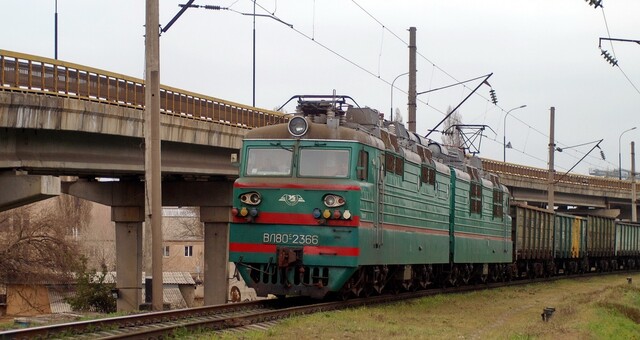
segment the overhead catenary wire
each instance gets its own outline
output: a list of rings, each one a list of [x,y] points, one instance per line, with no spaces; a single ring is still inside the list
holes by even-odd
[[[300,35],[321,47],[343,60],[368,74],[385,83],[390,86],[392,85],[391,82],[379,76],[374,72],[368,69],[331,48],[325,44],[322,43],[314,38],[294,27],[290,26],[292,30]],[[417,101],[427,106],[445,116],[447,113],[435,107],[420,99],[417,100]],[[257,7],[268,13],[268,11],[260,4],[256,3]],[[408,95],[408,92],[400,88],[394,87],[394,88]],[[283,21],[278,17],[274,15],[272,15],[277,20]]]
[[[371,18],[389,32],[393,36],[404,44],[408,45],[407,41],[394,32],[389,29],[382,21],[378,19],[362,6],[354,0],[351,0],[353,3]],[[426,61],[432,64],[433,68],[438,70],[452,79],[458,82],[459,80],[447,71],[437,65],[431,60],[418,51],[417,54]],[[518,117],[513,117],[518,121],[543,137],[548,138],[548,134],[537,129]],[[489,103],[490,100],[480,93],[474,93],[478,96],[482,98]],[[503,112],[507,111],[499,105],[495,105]],[[634,88],[638,91],[637,87],[633,84],[629,78],[627,78]],[[556,139],[556,144],[565,145],[557,140]],[[619,68],[622,73],[627,77],[623,70]],[[531,156],[522,150],[523,154]],[[463,87],[468,89],[465,83]],[[573,151],[579,153],[581,152],[575,150]],[[597,158],[593,156],[587,155],[593,158]],[[580,157],[571,156],[579,159]],[[588,163],[588,164],[596,166],[594,164]],[[432,71],[432,79],[434,74]],[[605,25],[606,23],[606,16],[605,18]],[[580,154],[584,156],[584,153]],[[540,158],[534,157],[532,157],[538,159]],[[604,17],[604,10],[603,15]],[[608,24],[607,29],[608,31]]]
[[[316,44],[341,59],[355,67],[388,85],[392,83],[379,75],[347,57],[323,43],[316,40],[314,36],[310,36],[295,27],[291,26],[293,31]],[[352,0],[353,3],[368,16],[382,27],[382,30],[387,32],[407,46],[407,42],[397,34],[391,30],[356,1]],[[457,78],[442,68],[418,51],[417,55],[431,64],[433,69],[438,70],[453,80],[458,81]],[[432,105],[427,101],[418,98],[417,102],[423,104],[444,116],[448,113]],[[542,136],[548,138],[548,134],[537,129],[518,117],[514,117],[521,123]],[[543,159],[532,155],[524,151],[519,151],[529,157],[540,161],[544,161]],[[475,93],[489,103],[490,99],[481,94]],[[408,94],[405,90],[394,86],[394,88],[403,93]],[[265,9],[261,4],[256,5],[268,13],[269,11]],[[495,105],[503,112],[507,111],[499,105]],[[555,141],[560,145],[565,145],[557,140]],[[469,89],[466,85],[462,84],[465,88]],[[313,30],[315,35],[315,24]],[[314,9],[314,17],[315,15],[315,7]],[[278,17],[274,15],[275,19]],[[433,79],[433,71],[432,76]]]
[[[374,16],[367,10],[355,0],[350,0],[368,16],[377,23],[382,26],[382,28],[390,33],[394,37],[404,44],[404,45],[408,46],[408,42],[397,34],[391,30],[380,20]],[[460,82],[457,78],[448,72],[424,55],[417,50],[417,55],[419,56],[432,65],[432,69],[436,69],[440,71],[447,76],[456,82]],[[549,135],[537,129],[526,122],[517,117],[514,118],[519,121],[526,126],[547,139]],[[481,94],[477,92],[474,94],[482,98],[488,103],[490,102],[490,99],[486,97]],[[498,107],[501,111],[506,113],[505,109],[499,105],[494,105]],[[433,107],[428,104],[428,100],[425,102],[418,100],[419,101],[426,104],[430,107]],[[434,72],[432,70],[431,81],[433,81]],[[470,90],[466,84],[462,84],[463,87]],[[429,88],[431,89],[431,83]],[[438,111],[442,113],[439,109]],[[558,141],[555,142],[559,143]]]
[[[640,94],[640,90],[639,89],[622,68],[619,63],[616,63],[616,65],[620,71],[637,93]],[[611,35],[607,19],[605,14],[604,7],[601,6],[601,9],[604,22],[607,33],[607,35],[611,40]],[[611,46],[611,50],[614,57],[614,58],[618,59],[615,52],[614,45],[612,40],[609,41],[609,42]]]

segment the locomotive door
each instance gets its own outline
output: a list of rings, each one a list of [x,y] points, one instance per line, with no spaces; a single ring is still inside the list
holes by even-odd
[[[374,247],[379,248],[383,245],[384,241],[383,229],[384,215],[384,184],[385,174],[384,155],[380,155],[377,160],[373,161],[374,169],[375,190],[374,199],[374,222],[375,242]]]

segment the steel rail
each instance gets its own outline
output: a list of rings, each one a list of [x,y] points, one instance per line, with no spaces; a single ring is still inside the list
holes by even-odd
[[[564,279],[577,279],[603,275],[619,275],[631,272],[627,271],[597,272],[528,279],[524,278],[514,281],[486,283],[443,288],[436,288],[396,294],[390,294],[340,301],[321,302],[303,298],[296,298],[265,300],[226,305],[210,306],[179,310],[156,312],[118,317],[37,327],[0,332],[0,339],[55,338],[120,339],[129,338],[165,338],[180,330],[201,331],[219,331],[272,321],[294,316],[334,310],[391,303],[440,294],[452,294],[511,286],[542,283]]]
[[[129,107],[142,110],[144,106],[144,80],[77,64],[0,49],[0,91],[15,91],[101,102],[105,104]],[[249,129],[288,121],[288,115],[279,112],[257,108],[179,89],[162,85],[160,92],[162,114],[206,121]]]
[[[255,310],[267,310],[277,308],[285,303],[285,307],[292,303],[306,303],[301,299],[293,300],[286,302],[274,299],[263,300],[222,305],[206,306],[193,308],[146,313],[92,320],[91,320],[19,329],[0,332],[0,339],[17,339],[46,338],[57,337],[62,335],[66,336],[77,335],[95,332],[102,330],[112,330],[177,321],[192,318],[198,318],[237,313]]]

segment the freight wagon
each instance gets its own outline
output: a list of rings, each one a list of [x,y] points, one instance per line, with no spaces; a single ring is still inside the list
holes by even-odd
[[[511,208],[515,246],[513,262],[517,264],[518,271],[517,276],[524,277],[540,277],[566,273],[571,274],[593,271],[608,271],[622,269],[636,269],[640,253],[640,224],[620,221],[607,217],[589,215],[583,216],[576,216],[563,213],[553,212],[519,203],[514,203]]]

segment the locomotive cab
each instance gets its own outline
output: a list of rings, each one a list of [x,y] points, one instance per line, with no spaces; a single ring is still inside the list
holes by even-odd
[[[331,291],[336,291],[357,267],[358,247],[358,233],[361,185],[367,184],[357,179],[359,174],[367,169],[366,159],[361,158],[362,145],[353,137],[353,130],[326,123],[333,118],[322,117],[323,124],[313,116],[297,115],[288,123],[252,130],[245,138],[241,152],[240,176],[234,184],[234,191],[230,240],[230,260],[236,263],[239,272],[250,286],[256,289],[258,295],[305,295],[321,298]],[[344,119],[344,112],[340,111],[333,119]],[[306,108],[307,112],[315,110],[325,103],[318,103],[312,109]]]

